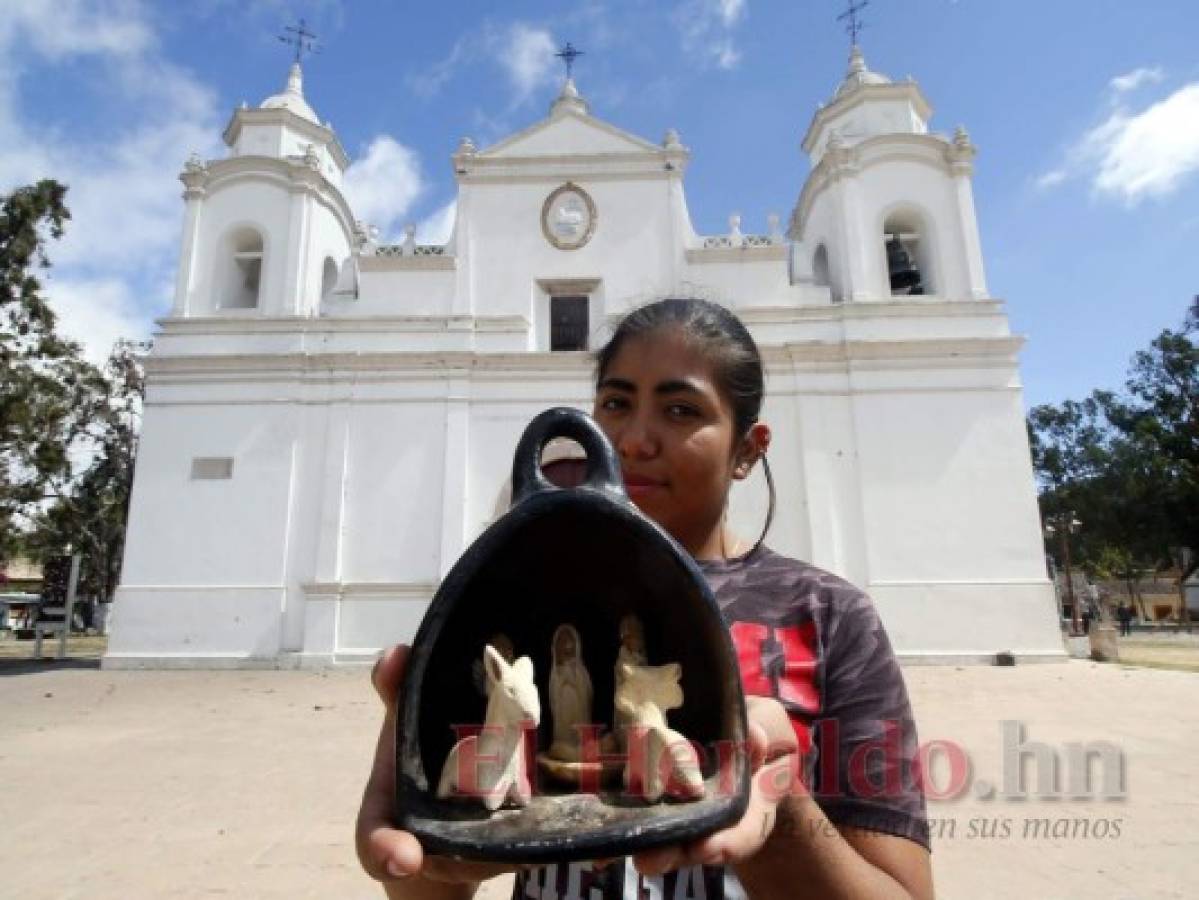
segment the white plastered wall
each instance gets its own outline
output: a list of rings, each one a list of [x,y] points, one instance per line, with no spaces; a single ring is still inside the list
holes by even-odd
[[[287,241],[290,204],[289,195],[284,185],[268,179],[240,179],[219,184],[210,189],[203,201],[194,266],[193,287],[186,311],[187,316],[224,316],[277,314],[287,276]],[[263,237],[263,255],[257,308],[251,309],[221,309],[223,286],[219,283],[229,234],[243,227],[253,228]]]
[[[486,182],[467,185],[469,210],[462,223],[469,232],[470,259],[469,281],[473,307],[495,315],[519,315],[534,320],[538,280],[602,278],[607,309],[593,310],[593,314],[625,309],[635,299],[652,299],[672,286],[682,248],[674,230],[669,179],[620,181],[575,181],[592,197],[598,212],[594,235],[584,247],[566,252],[547,243],[540,226],[542,207],[548,195],[567,180],[546,180],[533,183]]]
[[[156,406],[151,398],[146,406],[127,536],[126,553],[108,653],[112,655],[194,658],[273,657],[279,653],[287,559],[288,526],[296,447],[294,410],[286,406]],[[231,458],[232,478],[210,480],[191,477],[194,458]]]

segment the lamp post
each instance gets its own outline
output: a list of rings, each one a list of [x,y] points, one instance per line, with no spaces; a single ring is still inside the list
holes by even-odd
[[[1072,513],[1067,511],[1052,520],[1044,527],[1048,535],[1058,534],[1061,544],[1062,561],[1066,584],[1066,594],[1071,605],[1072,615],[1072,636],[1081,636],[1083,632],[1079,607],[1073,588],[1069,538],[1082,524]]]

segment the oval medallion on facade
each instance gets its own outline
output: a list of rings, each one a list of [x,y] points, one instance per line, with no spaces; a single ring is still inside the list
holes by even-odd
[[[547,241],[560,250],[572,250],[581,248],[590,240],[595,230],[597,217],[595,205],[588,193],[576,184],[567,182],[552,192],[543,205],[541,220],[542,229]]]

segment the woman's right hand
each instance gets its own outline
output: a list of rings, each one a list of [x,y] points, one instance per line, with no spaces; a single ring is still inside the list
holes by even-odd
[[[393,813],[395,798],[396,768],[395,736],[398,698],[409,651],[406,645],[398,645],[385,651],[372,670],[371,680],[384,706],[385,714],[378,739],[374,760],[357,819],[356,844],[359,861],[367,874],[386,885],[389,896],[446,897],[470,896],[481,881],[515,870],[510,866],[462,861],[425,854],[415,835],[395,828]]]

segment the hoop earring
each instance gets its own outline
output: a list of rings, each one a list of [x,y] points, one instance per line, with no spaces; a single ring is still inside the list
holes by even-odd
[[[775,484],[767,456],[764,452],[761,457],[761,461],[769,492],[768,507],[765,522],[759,537],[750,552],[755,552],[763,543],[772,524],[776,507],[776,491]]]

